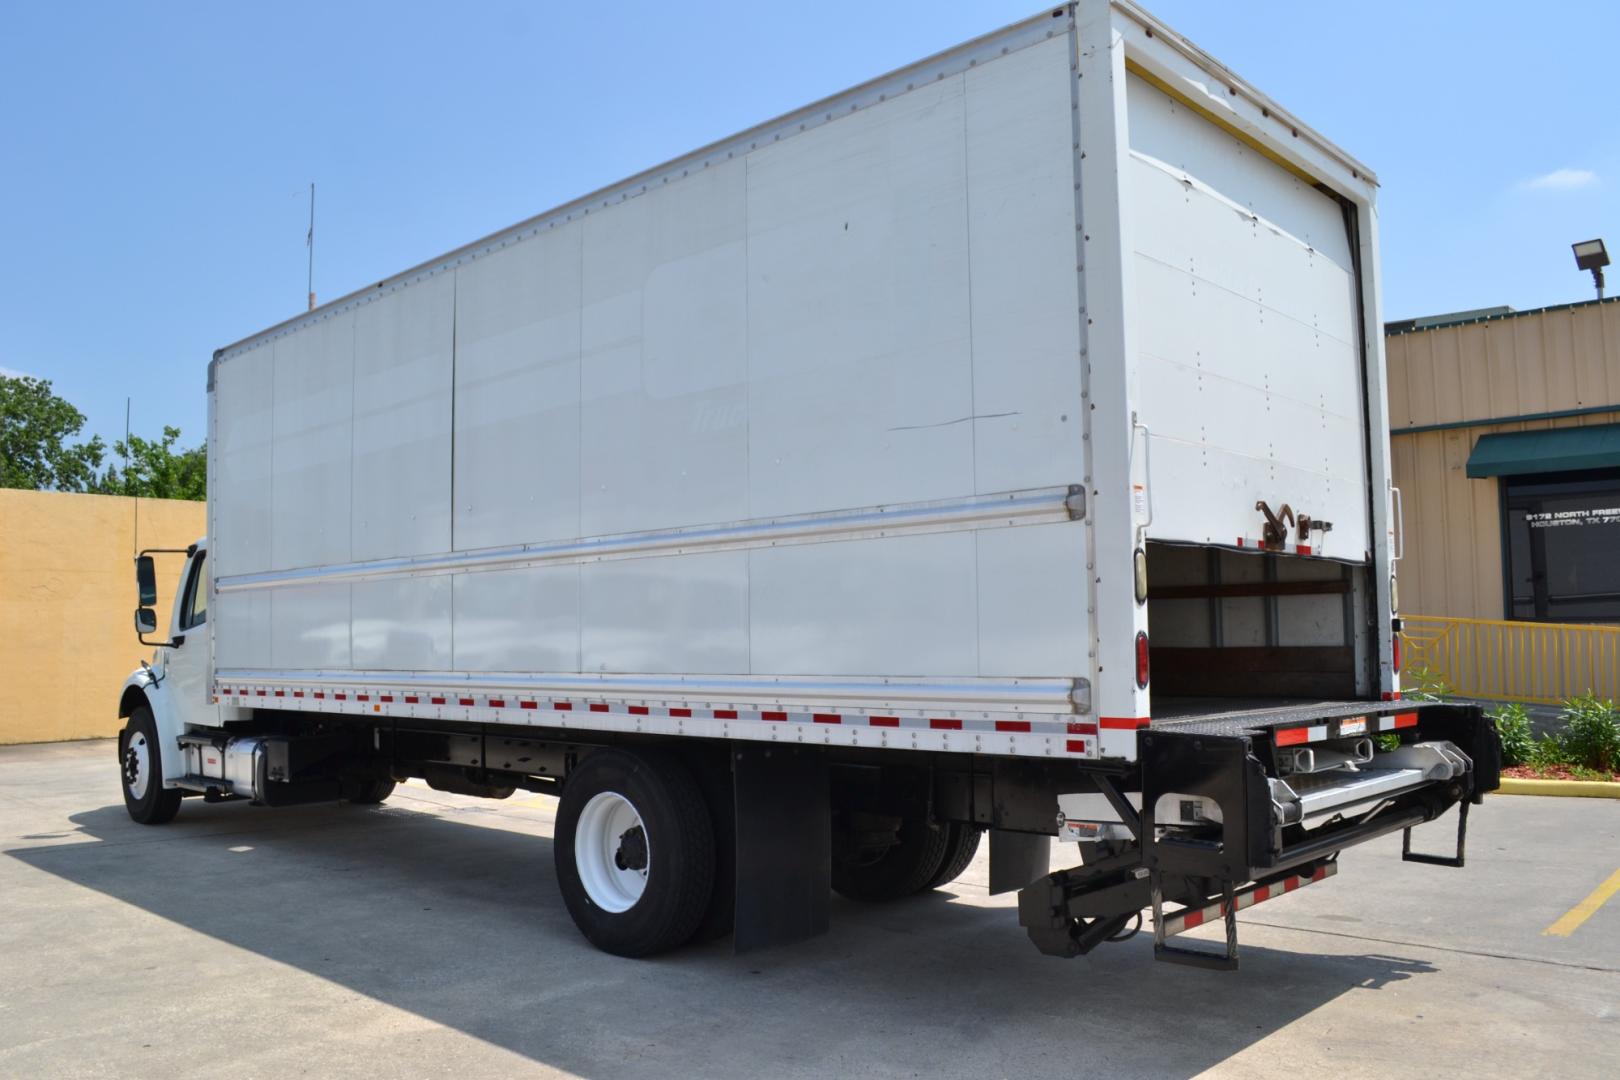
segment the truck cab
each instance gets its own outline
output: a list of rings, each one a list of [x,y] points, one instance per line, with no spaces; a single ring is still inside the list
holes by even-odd
[[[206,537],[183,549],[150,549],[136,556],[136,573],[139,602],[133,621],[140,643],[154,647],[150,662],[143,660],[124,682],[118,715],[128,723],[118,742],[126,803],[136,820],[155,822],[171,819],[183,794],[174,779],[184,774],[185,760],[177,737],[194,727],[219,728],[225,720],[209,686],[210,662],[208,547]],[[156,599],[157,555],[170,562],[183,555],[166,637],[151,639],[158,629],[158,615],[152,606]]]
[[[134,821],[160,825],[173,819],[183,798],[199,796],[209,801],[240,799],[273,806],[322,801],[382,802],[395,786],[391,773],[364,743],[363,730],[348,727],[333,731],[318,718],[297,723],[241,705],[222,704],[213,684],[213,638],[208,616],[214,589],[208,558],[208,543],[206,537],[184,549],[148,549],[136,557],[138,605],[133,618],[138,639],[155,650],[124,682],[119,715],[127,720],[117,745],[126,806]],[[159,622],[155,611],[157,562],[157,556],[184,556],[166,638],[153,639]]]

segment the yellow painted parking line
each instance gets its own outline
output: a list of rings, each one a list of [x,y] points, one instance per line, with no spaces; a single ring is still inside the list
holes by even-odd
[[[1577,929],[1607,901],[1620,890],[1620,870],[1616,870],[1590,894],[1543,932],[1544,936],[1568,937]]]

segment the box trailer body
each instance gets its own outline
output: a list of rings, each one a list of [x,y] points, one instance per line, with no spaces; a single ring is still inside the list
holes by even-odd
[[[1345,204],[1126,67],[1114,117],[1119,160],[1094,179],[1075,158],[1075,51],[1061,20],[1049,16],[825,108],[728,143],[223,351],[213,366],[213,680],[239,705],[260,686],[477,687],[477,714],[446,704],[444,717],[488,719],[486,698],[610,699],[702,708],[783,707],[796,727],[819,713],[899,713],[927,749],[969,750],[1001,719],[1031,722],[1031,733],[994,739],[997,753],[1129,757],[1152,696],[1135,678],[1134,640],[1149,615],[1133,596],[1132,552],[1148,540],[1237,550],[1261,540],[1260,500],[1334,526],[1301,542],[1335,562],[1298,577],[1353,575],[1354,590],[1317,605],[1288,596],[1281,645],[1360,648],[1339,697],[1394,691],[1381,548],[1387,460],[1363,391],[1364,353],[1376,378],[1379,339],[1359,319],[1361,282]],[[1211,644],[1181,603],[1151,636],[1155,644]],[[808,737],[881,745],[895,730],[844,724]],[[1256,614],[1229,604],[1230,639],[1251,641]],[[783,732],[740,719],[719,735],[779,739]],[[1067,738],[1067,723],[1108,720],[1096,737]],[[1353,594],[1360,617],[1319,610]],[[962,727],[929,728],[942,712]]]
[[[566,205],[218,351],[209,367],[209,540],[194,553],[172,631],[191,640],[159,650],[168,690],[154,741],[167,786],[268,800],[262,786],[320,772],[360,738],[388,769],[482,794],[561,784],[594,747],[723,748],[735,818],[738,912],[764,910],[748,871],[748,819],[765,818],[837,861],[851,813],[916,822],[883,794],[889,771],[927,770],[921,821],[965,838],[988,826],[1015,888],[1035,881],[1033,835],[1103,840],[1102,873],[1129,848],[1148,875],[1157,832],[1228,827],[1227,854],[1186,872],[1235,887],[1289,867],[1236,851],[1233,797],[1282,830],[1316,814],[1315,845],[1366,809],[1402,796],[1427,819],[1492,784],[1491,743],[1476,713],[1399,704],[1392,589],[1397,504],[1389,482],[1372,174],[1134,5],[1098,1],[1053,9]],[[1237,793],[1199,788],[1227,766],[1187,765],[1173,736],[1196,729],[1259,769]],[[1402,761],[1373,762],[1371,736],[1405,731]],[[762,915],[750,936],[780,941],[825,918],[812,910],[789,932]],[[125,715],[159,690],[144,671],[126,687]],[[1280,748],[1296,739],[1331,765],[1307,769]],[[1167,891],[1189,905],[1212,894],[1183,883]],[[260,785],[219,783],[232,761]],[[1088,924],[1062,915],[1067,952]],[[897,851],[906,827],[877,829]]]

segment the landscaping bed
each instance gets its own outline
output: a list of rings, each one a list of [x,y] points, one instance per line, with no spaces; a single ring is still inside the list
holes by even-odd
[[[1501,738],[1503,792],[1510,794],[1568,794],[1620,798],[1620,711],[1613,701],[1589,694],[1564,701],[1557,718],[1557,729],[1537,735],[1524,705],[1504,702],[1487,713]],[[1452,690],[1428,671],[1410,672],[1412,687],[1405,696],[1414,700],[1444,701],[1452,697]]]
[[[1505,778],[1535,780],[1578,781],[1620,783],[1620,774],[1611,771],[1597,770],[1571,765],[1516,765],[1503,768],[1501,775]]]

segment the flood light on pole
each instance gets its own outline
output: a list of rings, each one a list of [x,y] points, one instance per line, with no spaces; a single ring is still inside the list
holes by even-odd
[[[1611,263],[1603,239],[1593,239],[1588,241],[1578,242],[1572,245],[1578,269],[1591,271],[1599,300],[1603,299],[1605,284],[1603,269]]]

